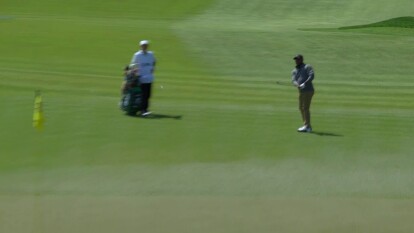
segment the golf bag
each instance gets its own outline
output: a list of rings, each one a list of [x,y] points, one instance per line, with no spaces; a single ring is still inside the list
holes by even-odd
[[[125,76],[123,85],[122,90],[122,97],[120,103],[120,108],[124,111],[129,115],[134,116],[141,110],[142,106],[142,91],[140,85],[138,71],[136,64],[130,64],[129,66],[125,67],[124,72],[125,70]]]
[[[122,97],[121,102],[121,109],[126,112],[126,114],[133,116],[134,116],[138,113],[137,112],[141,110],[142,102],[142,95],[141,88],[137,86],[129,88]]]

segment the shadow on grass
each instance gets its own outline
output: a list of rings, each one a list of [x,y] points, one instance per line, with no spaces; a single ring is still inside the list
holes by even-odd
[[[333,133],[327,132],[312,131],[311,134],[318,135],[316,136],[321,136],[336,137],[343,137],[343,135]]]
[[[145,119],[168,119],[181,120],[182,118],[182,116],[180,115],[174,115],[160,114],[156,114],[154,113],[150,115],[144,117],[140,116],[138,117]]]
[[[410,16],[406,17],[400,17],[389,19],[387,20],[374,23],[361,25],[348,26],[336,28],[298,28],[298,30],[304,31],[308,31],[329,32],[336,32],[349,30],[356,29],[363,29],[384,28],[397,28],[414,29],[414,17]]]
[[[406,28],[414,28],[414,17],[396,17],[398,18],[394,18],[387,20],[378,22],[370,24],[341,27],[339,28],[340,30],[353,29],[369,28],[376,27],[387,27]]]

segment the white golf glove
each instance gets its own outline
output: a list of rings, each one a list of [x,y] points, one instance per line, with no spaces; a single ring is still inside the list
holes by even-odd
[[[304,89],[305,87],[305,83],[303,83],[299,85],[300,90],[301,89]]]

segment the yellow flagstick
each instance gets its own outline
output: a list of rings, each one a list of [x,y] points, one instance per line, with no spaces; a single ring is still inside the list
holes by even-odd
[[[34,107],[33,120],[33,127],[39,130],[42,130],[43,128],[44,123],[43,108],[43,103],[42,98],[41,91],[37,90],[38,91],[35,91]]]

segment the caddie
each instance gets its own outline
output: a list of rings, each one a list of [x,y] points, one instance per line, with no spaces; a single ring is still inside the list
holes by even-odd
[[[139,42],[140,50],[134,54],[132,59],[131,64],[136,64],[138,68],[138,72],[140,77],[139,79],[141,87],[142,93],[142,103],[141,116],[147,116],[151,114],[149,110],[149,101],[151,94],[152,84],[154,80],[154,73],[156,64],[156,60],[153,52],[148,50],[149,46],[149,40],[143,40]]]

